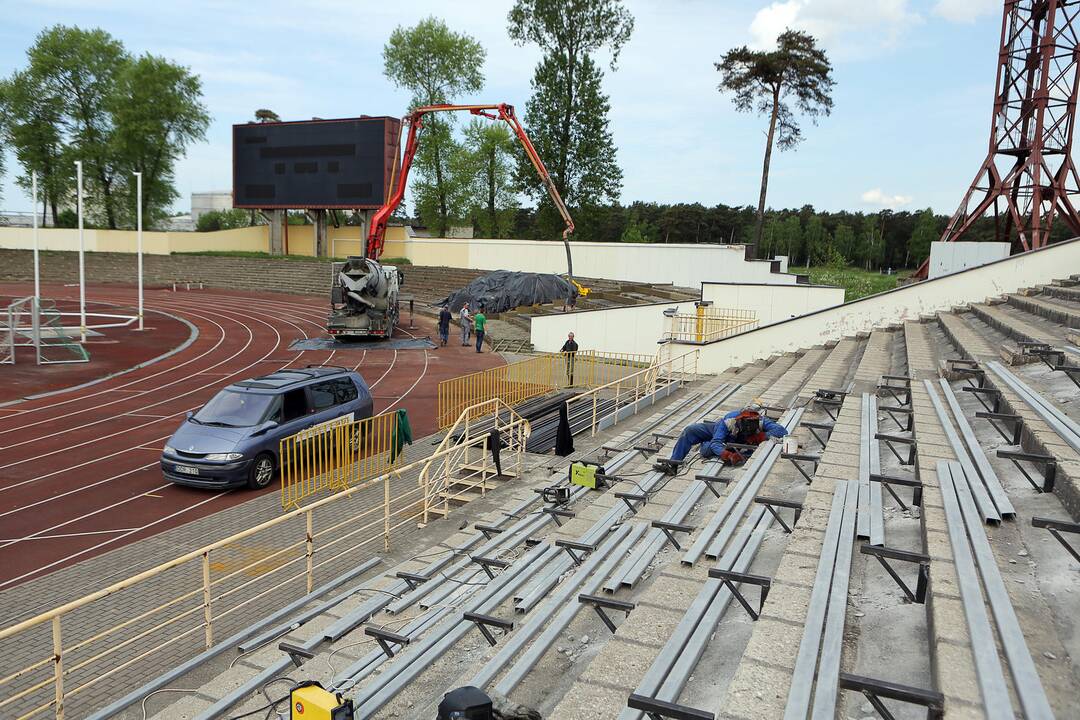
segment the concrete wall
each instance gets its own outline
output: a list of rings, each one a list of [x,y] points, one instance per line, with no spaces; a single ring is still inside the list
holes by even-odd
[[[844,289],[830,286],[810,285],[785,285],[742,283],[722,283],[706,282],[702,284],[701,300],[710,301],[718,308],[750,309],[756,311],[760,327],[808,313],[839,305],[844,302]]]
[[[581,351],[593,349],[608,352],[654,354],[658,348],[657,342],[670,327],[670,320],[663,315],[664,310],[674,307],[685,313],[693,312],[694,302],[667,303],[537,316],[532,318],[530,339],[535,349],[544,352],[557,352],[565,341],[568,332],[574,332]]]
[[[933,241],[931,245],[929,272],[929,277],[934,278],[1009,257],[1011,244],[1002,242],[949,242]]]
[[[963,305],[981,302],[987,298],[1046,283],[1069,275],[1080,269],[1080,238],[1078,238],[938,278],[916,283],[849,303],[764,327],[702,347],[700,366],[703,372],[718,372],[779,353],[832,341],[861,332]]]

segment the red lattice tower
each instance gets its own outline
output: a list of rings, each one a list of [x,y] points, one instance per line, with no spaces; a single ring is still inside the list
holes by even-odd
[[[1080,194],[1080,181],[1071,154],[1080,74],[1078,70],[1080,0],[1005,0],[988,156],[941,237],[942,241],[959,241],[978,219],[992,210],[995,223],[995,240],[1011,242],[1014,253],[1046,246],[1055,217],[1059,214],[1072,231],[1080,236],[1080,219],[1071,198]],[[926,263],[917,272],[925,277]]]

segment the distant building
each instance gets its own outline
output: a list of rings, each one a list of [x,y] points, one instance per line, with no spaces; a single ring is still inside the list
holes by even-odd
[[[197,223],[200,216],[208,212],[214,211],[229,210],[233,208],[233,200],[231,191],[213,191],[209,192],[192,193],[191,198],[191,207],[190,218],[192,223]]]

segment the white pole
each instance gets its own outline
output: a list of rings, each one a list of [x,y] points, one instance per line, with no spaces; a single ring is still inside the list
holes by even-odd
[[[39,241],[36,202],[37,202],[37,192],[36,171],[32,171],[32,188],[33,244],[34,284],[34,296],[40,302],[40,284],[39,261]]]
[[[82,161],[75,161],[77,176],[77,206],[79,249],[80,327],[81,342],[85,343],[86,339],[85,279],[84,253],[85,249],[83,219],[83,194]]]
[[[142,172],[133,172],[137,180],[137,256],[138,290],[138,329],[143,331],[143,266],[142,243]]]

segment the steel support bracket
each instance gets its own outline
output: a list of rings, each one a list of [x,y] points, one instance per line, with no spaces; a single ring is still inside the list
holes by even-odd
[[[617,627],[605,611],[611,610],[624,612],[628,616],[632,610],[637,606],[633,603],[613,599],[605,597],[587,594],[582,593],[578,595],[578,602],[590,604],[608,629],[613,633],[617,631]]]
[[[720,476],[714,476],[703,474],[699,474],[694,477],[700,481],[705,482],[707,487],[712,493],[717,498],[721,497],[721,492],[714,487],[718,484],[726,486],[732,478]]]
[[[838,687],[843,690],[850,690],[862,693],[884,720],[895,720],[895,717],[882,701],[883,698],[897,700],[909,704],[922,706],[927,709],[926,720],[940,720],[944,715],[944,696],[939,692],[842,672],[838,676]]]
[[[397,578],[405,581],[409,587],[409,591],[415,590],[415,588],[431,579],[427,576],[408,572],[400,571],[395,574]]]
[[[980,403],[987,411],[996,413],[1000,411],[1001,407],[1001,394],[997,389],[990,387],[969,385],[961,387],[961,391],[972,393]],[[988,404],[984,397],[989,397],[993,400],[992,404]]]
[[[996,453],[998,457],[1010,460],[1020,471],[1032,486],[1040,492],[1051,492],[1054,487],[1056,476],[1056,460],[1053,456],[1037,453],[1033,453],[1003,449],[998,449]],[[1037,467],[1042,467],[1042,483],[1037,481],[1019,461],[1026,461]]]
[[[1038,528],[1045,528],[1069,553],[1080,564],[1080,550],[1072,546],[1060,533],[1065,532],[1073,534],[1080,534],[1080,523],[1076,523],[1068,521],[1060,521],[1042,517],[1032,517],[1032,526]]]
[[[919,604],[925,604],[930,572],[930,560],[929,555],[882,546],[873,546],[865,542],[859,547],[862,554],[874,556],[886,571],[900,587],[909,601]],[[889,563],[889,559],[918,564],[918,575],[916,587],[914,591],[903,581]]]
[[[907,383],[899,385],[895,385],[890,382],[881,383],[876,386],[877,394],[880,395],[882,391],[887,392],[899,405],[904,406],[911,404],[910,378],[902,378]],[[891,379],[899,376],[881,376],[885,379]]]
[[[913,491],[912,501],[912,505],[917,506],[922,506],[923,487],[922,482],[917,479],[911,479],[894,476],[890,476],[870,473],[869,478],[870,482],[879,482],[889,493],[893,497],[903,510],[910,510],[904,502],[896,493],[891,486],[896,485],[907,487],[911,487]]]
[[[675,533],[683,532],[688,533],[692,532],[696,526],[686,524],[682,524],[660,520],[654,520],[651,524],[652,527],[662,530],[677,551],[683,550],[675,537]]]
[[[805,479],[808,484],[812,482],[813,475],[816,474],[821,457],[821,454],[791,453],[781,453],[780,458],[789,460],[793,465]],[[813,462],[813,472],[808,474],[798,462]]]
[[[564,549],[571,558],[576,566],[580,566],[585,555],[595,551],[596,547],[595,543],[592,544],[563,539],[555,540],[555,545]],[[575,553],[580,551],[581,555]]]
[[[648,497],[646,493],[616,492],[613,494],[617,498],[622,500],[633,514],[637,514],[638,508],[635,503],[639,502],[643,505],[647,504]]]
[[[394,643],[404,647],[410,643],[410,638],[406,636],[375,626],[366,626],[364,630],[365,634],[374,638],[381,648],[388,659],[394,657],[394,652],[389,643]]]
[[[556,525],[561,527],[562,523],[561,518],[566,518],[571,519],[577,516],[573,512],[552,507],[546,507],[541,509],[541,511],[551,516],[554,521],[555,521]]]
[[[489,579],[494,579],[495,575],[490,568],[494,567],[500,569],[504,569],[510,565],[508,561],[476,555],[470,557],[472,561],[477,563],[484,571],[488,575]]]
[[[764,506],[769,511],[782,527],[786,533],[791,534],[793,527],[799,522],[803,508],[803,504],[799,502],[773,498],[765,496],[756,496],[753,501]],[[794,510],[794,517],[790,527],[781,516],[776,508],[788,508]]]
[[[482,524],[476,523],[478,524],[474,524],[474,528],[484,534],[485,539],[490,540],[492,536],[503,532],[503,528],[490,525]]]
[[[884,405],[879,405],[877,410],[887,413],[900,430],[906,432],[911,432],[913,429],[913,418],[914,412],[912,408],[907,407]],[[896,415],[900,415],[906,418],[906,422],[901,422],[897,419]]]
[[[482,634],[491,646],[495,646],[498,642],[488,627],[495,627],[507,632],[513,629],[514,625],[513,621],[507,621],[493,616],[472,612],[464,612],[463,619],[475,623]]]
[[[917,442],[914,438],[899,436],[879,432],[874,434],[874,439],[885,441],[886,445],[902,465],[914,465],[915,461]],[[908,445],[908,451],[906,459],[897,452],[894,444]]]
[[[284,641],[279,643],[278,649],[288,654],[295,667],[299,667],[303,665],[304,661],[314,658],[314,653],[300,646]]]
[[[835,426],[834,423],[827,423],[804,421],[799,424],[808,429],[811,435],[818,443],[823,450],[825,448]],[[824,430],[824,438],[817,433]]]
[[[982,411],[976,411],[976,418],[986,419],[989,423],[1010,445],[1017,446],[1021,445],[1021,435],[1023,427],[1023,418],[1019,415],[1010,413],[1006,413]],[[1008,422],[1012,423],[1011,435],[1008,431],[1008,426],[1002,427],[999,422],[1003,425]]]
[[[633,710],[640,710],[651,720],[660,720],[664,718],[670,718],[674,720],[715,720],[715,716],[709,712],[677,704],[646,697],[635,693],[630,695],[627,701],[627,707]]]
[[[716,568],[712,568],[707,572],[710,578],[720,579],[751,617],[755,622],[759,617],[765,601],[771,587],[771,578]],[[757,585],[761,588],[758,608],[756,612],[735,584],[742,583]]]

